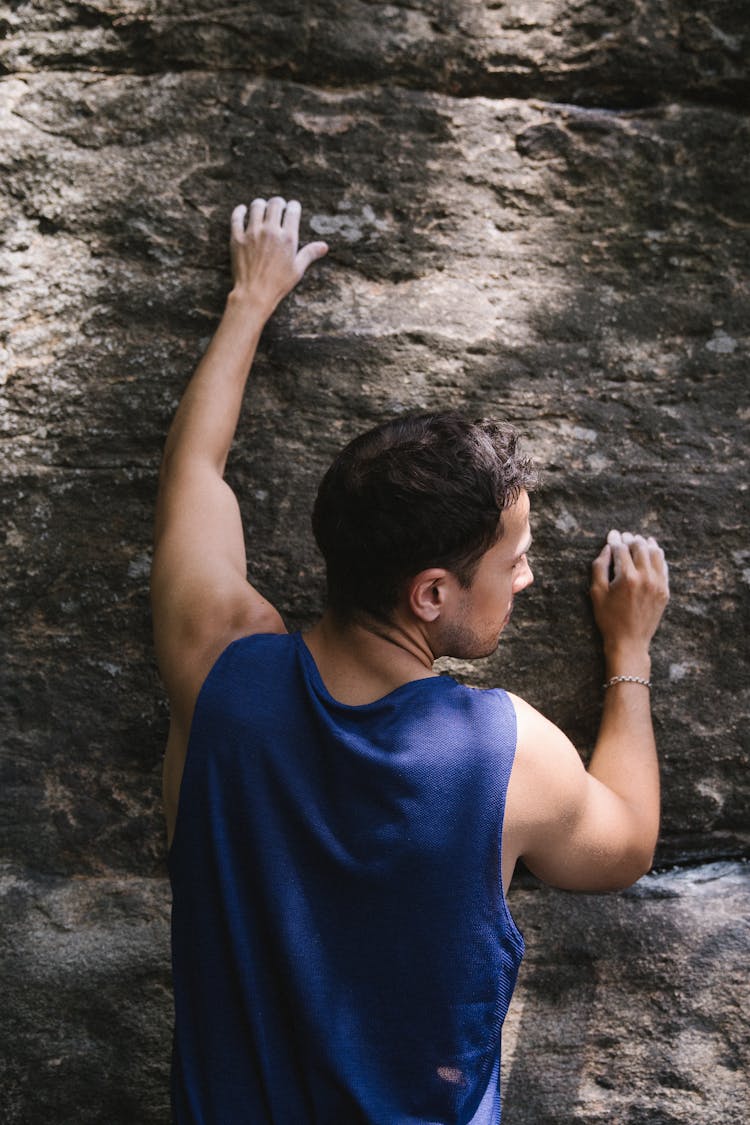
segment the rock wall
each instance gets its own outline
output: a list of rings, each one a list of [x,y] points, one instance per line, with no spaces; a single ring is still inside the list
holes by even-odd
[[[512,902],[532,947],[516,1004],[519,1042],[507,1059],[508,1122],[738,1122],[748,1038],[738,999],[749,941],[736,912],[748,899],[744,866],[715,867],[747,856],[747,479],[746,468],[750,135],[747,18],[735,2],[679,3],[443,0],[232,3],[122,1],[71,4],[13,3],[0,17],[0,200],[3,594],[1,814],[9,982],[1,1097],[13,1122],[164,1122],[169,1010],[164,853],[158,785],[167,714],[151,656],[147,595],[151,516],[161,444],[179,395],[216,322],[227,284],[226,235],[230,207],[259,193],[301,197],[307,236],[327,238],[332,251],[268,326],[229,472],[242,497],[252,577],[295,627],[311,621],[321,604],[322,576],[307,522],[317,480],[333,450],[360,428],[403,409],[449,405],[512,418],[544,470],[545,488],[534,500],[534,584],[495,658],[452,670],[476,684],[500,683],[530,699],[589,750],[597,727],[601,665],[586,597],[589,561],[612,524],[656,533],[670,555],[673,599],[654,651],[655,719],[664,768],[664,814],[658,866],[683,865],[684,875],[660,874],[626,899],[520,889]]]

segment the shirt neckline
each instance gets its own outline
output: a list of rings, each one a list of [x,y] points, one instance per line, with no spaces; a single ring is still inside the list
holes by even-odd
[[[452,682],[451,677],[441,674],[432,676],[415,678],[399,685],[381,697],[364,704],[349,704],[335,698],[327,688],[318,668],[312,653],[306,643],[300,630],[295,630],[293,636],[298,648],[302,655],[303,663],[309,678],[312,682],[317,694],[321,696],[327,703],[343,710],[353,712],[367,712],[393,700],[397,696],[415,689],[421,690],[421,685],[428,684]]]

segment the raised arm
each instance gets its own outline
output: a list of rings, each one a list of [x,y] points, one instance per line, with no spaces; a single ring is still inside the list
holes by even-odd
[[[595,748],[587,771],[566,735],[526,703],[514,697],[518,723],[517,755],[508,794],[508,852],[506,870],[521,855],[531,871],[552,885],[573,890],[607,890],[627,887],[650,868],[659,828],[659,772],[650,711],[650,643],[669,598],[668,571],[663,552],[655,540],[613,531],[593,566],[591,593],[596,620],[603,637],[607,672],[602,719]]]
[[[285,628],[277,611],[247,581],[244,537],[237,498],[222,477],[235,431],[248,377],[262,329],[279,302],[300,281],[308,266],[327,251],[325,243],[316,242],[298,249],[301,204],[276,197],[237,207],[232,214],[230,246],[233,283],[219,327],[183,396],[168,435],[161,467],[156,516],[154,560],[152,570],[152,604],[157,661],[170,698],[171,722],[165,774],[168,820],[177,796],[189,726],[198,691],[217,655],[236,637],[256,632],[282,632]]]

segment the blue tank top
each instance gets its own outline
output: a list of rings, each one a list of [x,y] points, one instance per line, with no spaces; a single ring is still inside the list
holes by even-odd
[[[330,697],[301,635],[257,635],[236,641],[221,654],[200,691],[192,725],[169,864],[173,895],[172,929],[175,1018],[172,1094],[176,1125],[493,1125],[500,1120],[499,1083],[500,1034],[523,953],[523,940],[511,918],[502,892],[500,849],[505,796],[516,743],[515,711],[505,692],[470,689],[445,676],[412,681],[367,706],[347,706]]]

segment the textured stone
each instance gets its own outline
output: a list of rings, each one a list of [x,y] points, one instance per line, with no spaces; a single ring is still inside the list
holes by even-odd
[[[12,3],[0,19],[0,434],[3,444],[0,555],[3,577],[0,793],[4,998],[1,1103],[9,1122],[164,1122],[170,1010],[159,780],[167,713],[151,655],[147,591],[152,510],[161,445],[177,400],[216,322],[227,286],[226,225],[231,206],[257,192],[301,197],[306,235],[326,237],[332,248],[267,329],[229,473],[243,500],[251,574],[294,626],[311,622],[321,605],[322,575],[307,522],[317,480],[333,450],[358,429],[404,409],[451,406],[515,418],[546,475],[534,508],[536,585],[521,599],[499,654],[475,665],[447,664],[461,679],[515,689],[561,724],[586,753],[596,735],[602,670],[586,595],[589,562],[612,523],[657,534],[671,557],[673,599],[654,650],[654,709],[665,783],[661,865],[747,855],[747,460],[750,226],[747,19],[734,1],[622,3],[427,1],[391,5],[348,0],[211,5],[123,3]],[[520,888],[513,907],[532,942],[507,1040],[507,1106],[509,1123],[624,1121],[628,1125],[747,1120],[744,966],[747,962],[745,869],[709,868],[646,880],[633,896],[582,898]]]
[[[14,5],[5,18],[0,64],[9,73],[43,68],[149,72],[191,69],[237,69],[323,86],[384,82],[465,96],[534,97],[591,105],[640,106],[675,97],[747,106],[750,99],[748,77],[748,22],[742,5],[733,0],[704,0],[698,7],[673,0],[624,0],[618,4],[581,0],[416,0],[396,4],[373,0],[230,0],[217,7],[206,0],[133,0],[53,4],[38,0]]]
[[[747,960],[750,953],[750,873],[741,865],[718,864],[645,878],[624,896],[578,896],[539,888],[514,891],[510,904],[527,940],[527,954],[506,1025],[504,1041],[504,1119],[510,1125],[664,1125],[744,1125],[750,1114]],[[0,984],[2,988],[4,1049],[0,1056],[0,1087],[5,1125],[40,1125],[51,1120],[62,1125],[167,1125],[171,1010],[168,971],[168,888],[164,880],[136,878],[30,879],[7,872],[0,879]]]
[[[162,847],[158,808],[159,759],[166,720],[150,658],[146,593],[151,511],[160,446],[179,394],[214,324],[226,286],[226,218],[232,203],[256,189],[303,196],[310,230],[331,240],[331,254],[268,329],[230,472],[244,500],[252,573],[293,624],[310,622],[321,602],[321,570],[307,526],[317,478],[337,445],[359,428],[399,409],[452,405],[517,419],[546,474],[546,488],[535,503],[537,585],[522,601],[499,655],[471,673],[475,683],[501,682],[529,697],[586,748],[595,737],[601,672],[585,597],[589,562],[611,522],[643,528],[663,539],[672,561],[674,600],[655,649],[655,708],[665,775],[663,860],[739,853],[746,839],[745,650],[747,575],[744,389],[747,369],[748,123],[729,111],[676,107],[626,114],[513,101],[465,100],[387,89],[333,93],[225,74],[98,77],[43,74],[3,82],[7,146],[2,158],[3,197],[6,483],[3,495],[9,637],[4,803],[11,858],[49,871],[152,870]]]
[[[22,876],[7,869],[0,876],[0,985],[3,994],[0,1064],[0,1097],[4,1125],[35,1125],[52,1121],[59,1125],[165,1125],[169,1120],[169,1068],[171,1025],[171,989],[169,971],[168,888],[164,880],[88,878],[60,879]]]
[[[645,878],[622,896],[572,896],[546,890],[516,892],[510,903],[527,941],[528,952],[505,1032],[504,1119],[511,1125],[683,1125],[742,1125],[750,1119],[750,1089],[747,1078],[750,1061],[749,984],[746,966],[750,939],[750,877],[745,865],[717,864]]]

